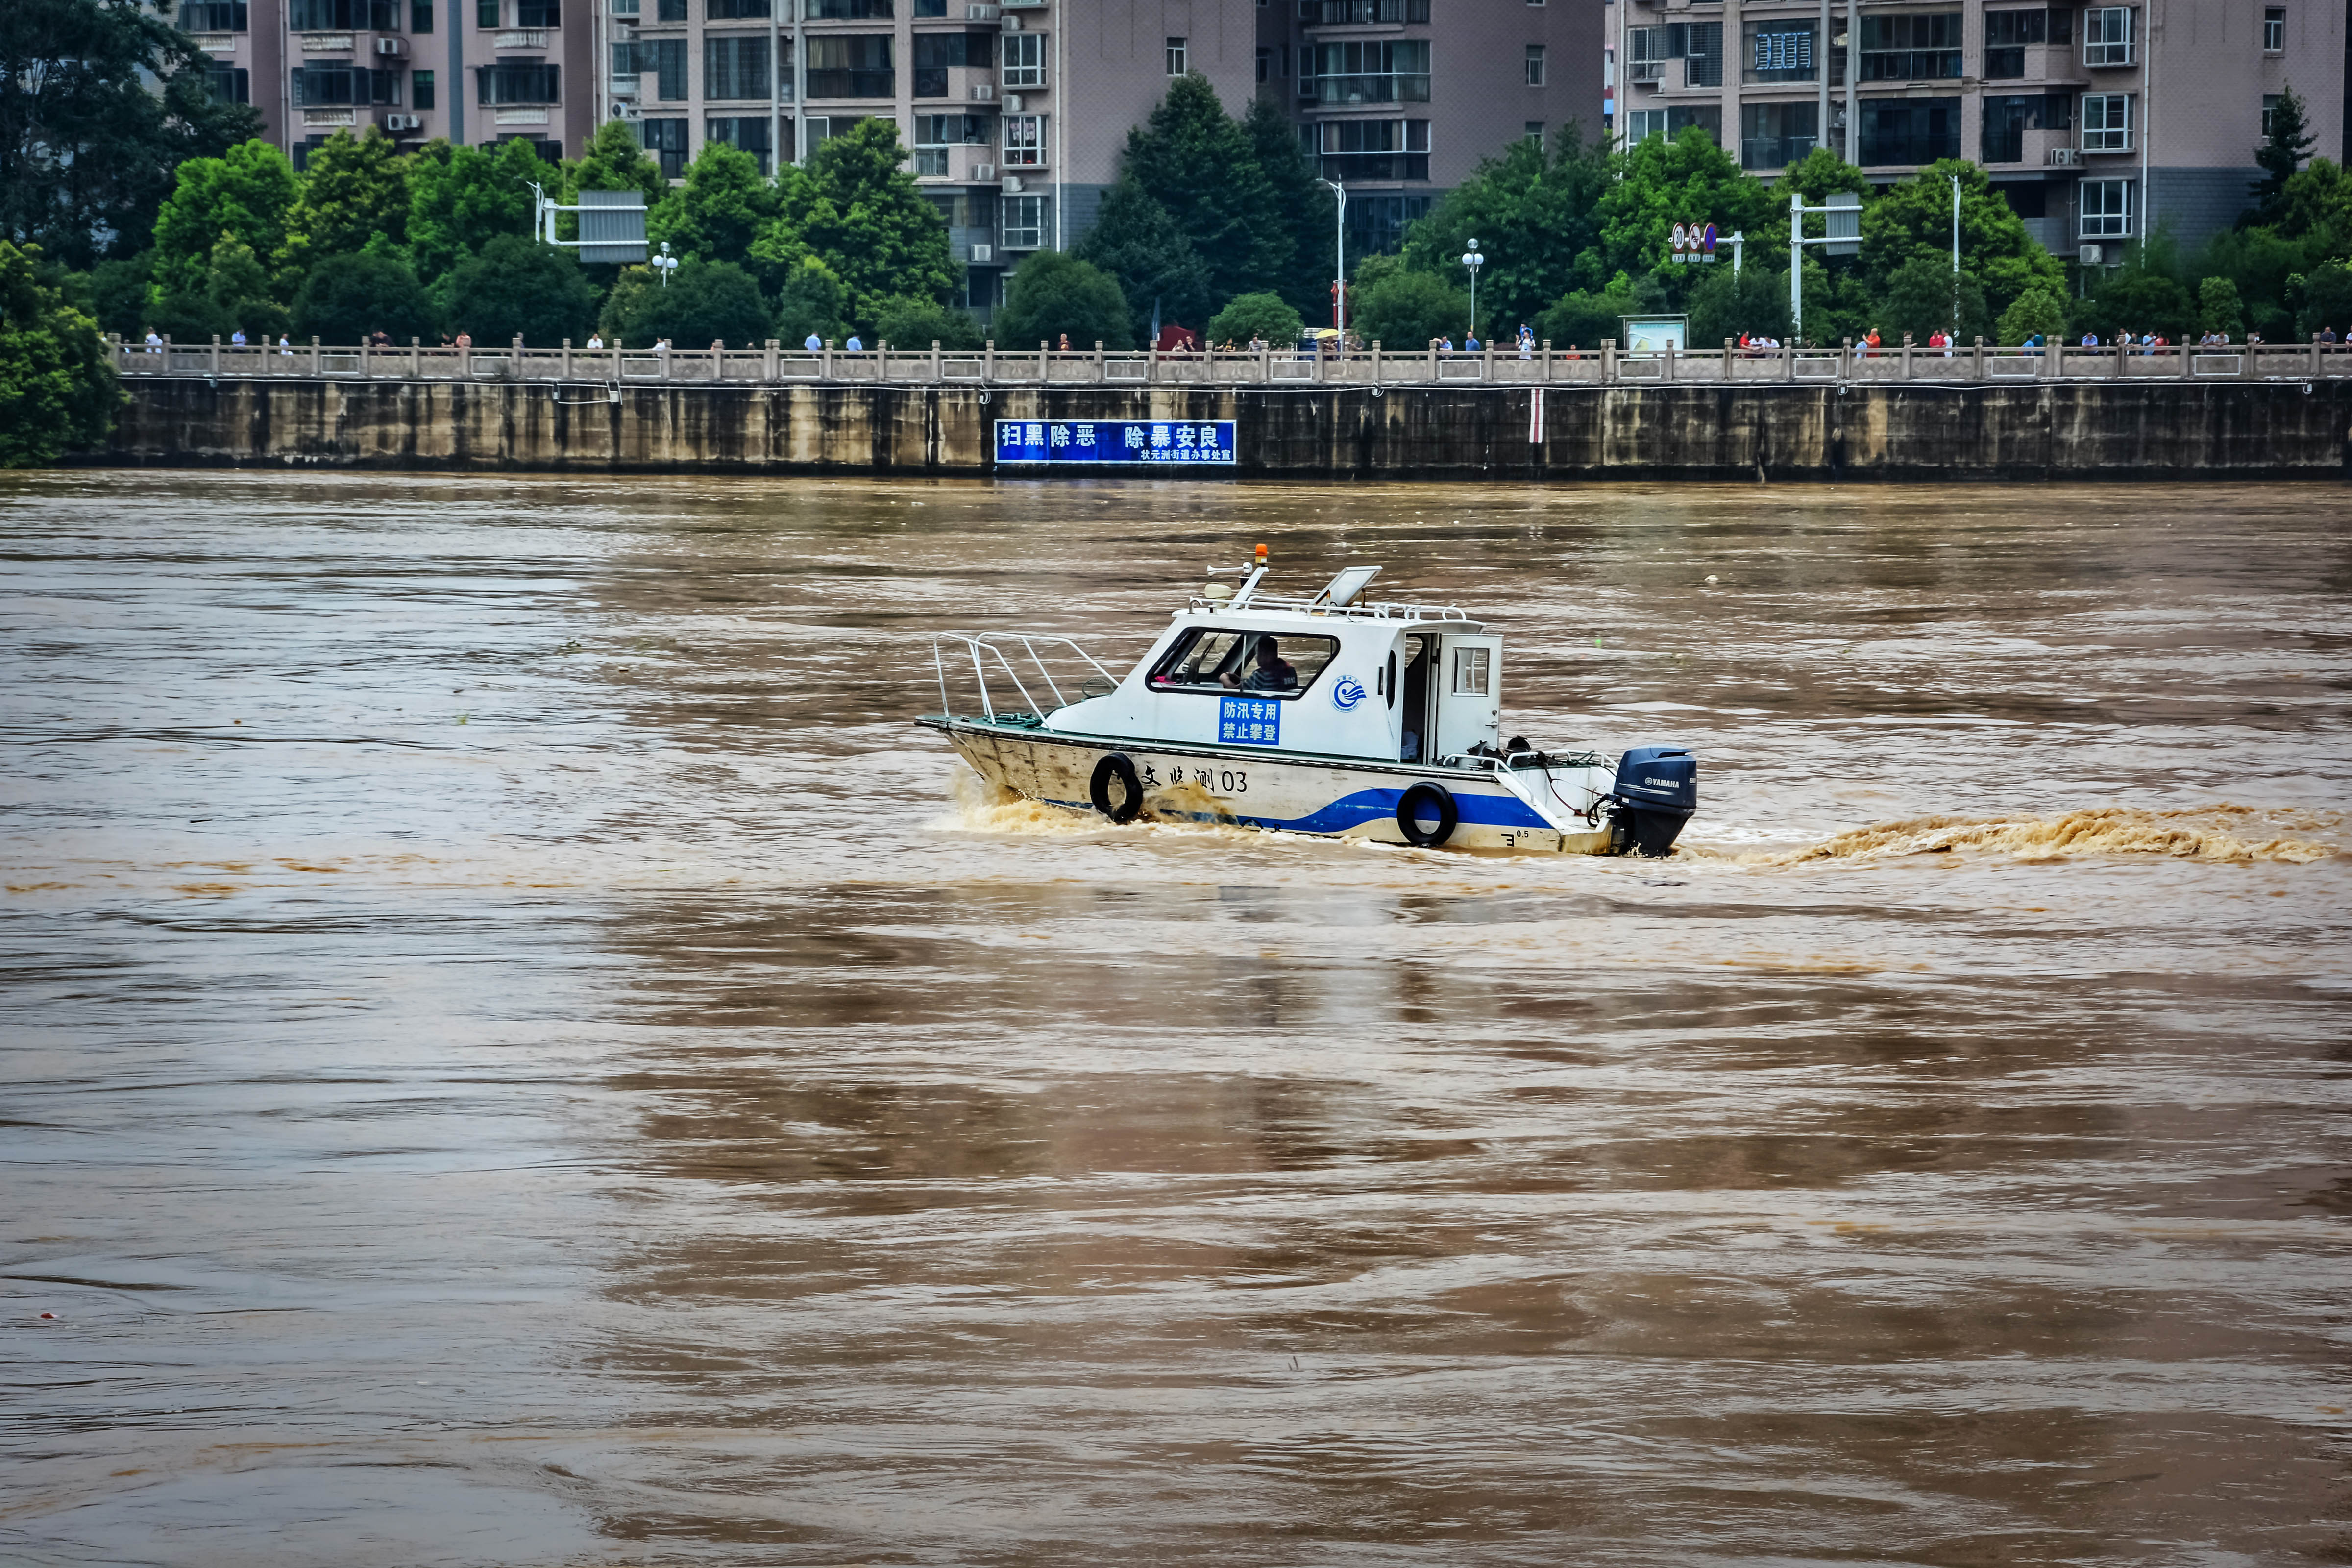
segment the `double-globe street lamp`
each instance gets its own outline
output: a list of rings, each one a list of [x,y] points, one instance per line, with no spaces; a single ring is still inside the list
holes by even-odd
[[[1475,298],[1479,271],[1486,258],[1480,253],[1478,241],[1474,237],[1467,240],[1467,249],[1461,258],[1461,262],[1468,271],[1470,281],[1470,321],[1468,338],[1475,339],[1476,316]]]
[[[671,247],[668,241],[660,242],[660,254],[651,258],[650,264],[660,276],[662,286],[666,288],[671,275],[680,265],[679,259],[670,255]]]

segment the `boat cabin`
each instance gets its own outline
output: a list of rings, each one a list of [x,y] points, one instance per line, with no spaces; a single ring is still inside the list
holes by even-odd
[[[1279,598],[1258,592],[1266,569],[1260,563],[1237,592],[1216,583],[1173,615],[1170,626],[1113,690],[1065,706],[1045,717],[1046,730],[1220,748],[1244,748],[1429,765],[1499,744],[1501,640],[1457,608],[1362,600],[1361,595],[1380,567],[1342,571],[1312,599]]]

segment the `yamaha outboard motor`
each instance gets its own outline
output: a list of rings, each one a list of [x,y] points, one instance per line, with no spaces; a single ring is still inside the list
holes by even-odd
[[[1614,852],[1661,858],[1669,853],[1685,822],[1696,810],[1697,760],[1687,749],[1647,747],[1627,750],[1621,758],[1613,790],[1619,803]]]

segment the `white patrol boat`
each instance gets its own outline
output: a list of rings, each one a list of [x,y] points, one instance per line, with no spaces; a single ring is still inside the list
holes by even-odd
[[[1034,799],[1129,822],[1139,815],[1433,847],[1515,851],[1664,856],[1696,805],[1696,757],[1677,747],[1627,750],[1613,764],[1593,752],[1546,753],[1518,738],[1501,742],[1502,640],[1458,608],[1363,600],[1379,566],[1348,568],[1310,598],[1280,598],[1260,592],[1268,569],[1263,544],[1237,590],[1218,581],[1181,608],[1144,657],[1121,678],[1064,637],[1020,633],[940,633],[933,641],[943,712],[919,721],[942,732],[985,781]],[[956,714],[949,688],[969,663],[982,712]],[[1005,679],[1021,700],[1000,708],[991,682]],[[1076,678],[1078,700],[1068,700],[1060,681]]]

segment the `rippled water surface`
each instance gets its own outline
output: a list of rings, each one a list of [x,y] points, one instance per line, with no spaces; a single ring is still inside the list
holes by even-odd
[[[47,1563],[2290,1563],[2352,1561],[2352,1028],[2347,1028],[2352,542],[2341,488],[1456,489],[93,474],[1,479],[0,1561]],[[1703,752],[1702,812],[1672,861],[1486,858],[1090,818],[982,797],[913,715],[938,708],[929,629],[1045,626],[1131,658],[1180,595],[1262,538],[1292,587],[1375,560],[1399,592],[1474,606],[1507,635],[1507,724],[1560,745],[1688,742]]]

